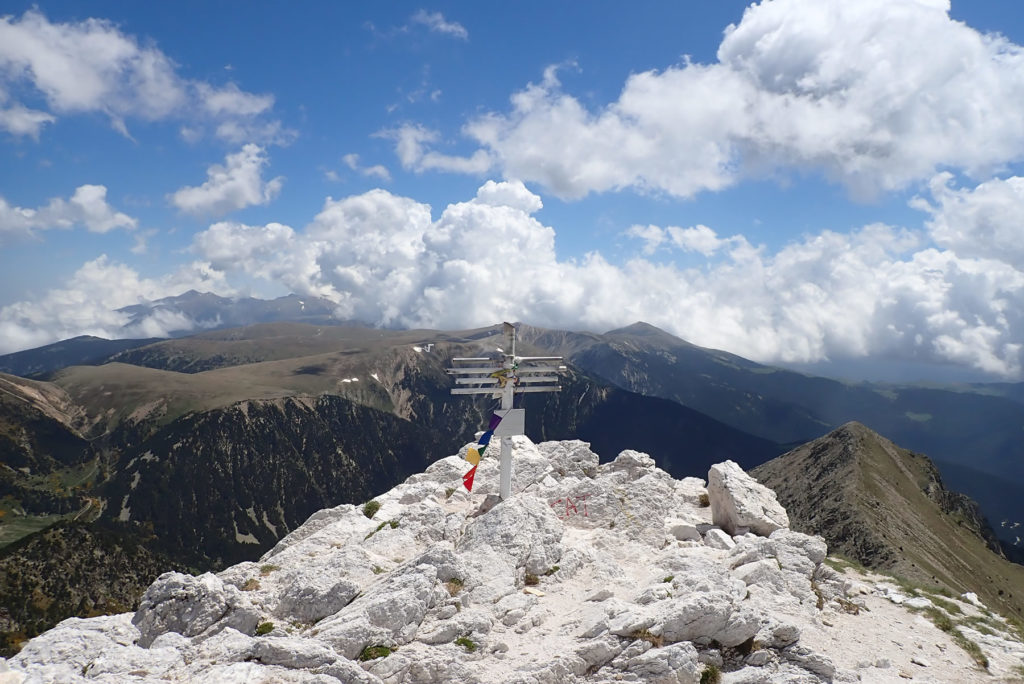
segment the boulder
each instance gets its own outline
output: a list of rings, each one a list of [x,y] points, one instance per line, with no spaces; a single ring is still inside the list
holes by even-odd
[[[227,584],[210,572],[197,577],[175,572],[162,574],[145,592],[132,622],[140,631],[139,646],[148,647],[155,638],[166,632],[176,632],[188,637],[215,632],[230,626],[245,634],[252,634],[261,616],[245,595],[235,586]]]
[[[732,535],[739,534],[740,528],[746,528],[758,535],[767,536],[776,530],[790,526],[788,516],[784,508],[778,503],[775,493],[747,474],[732,460],[711,466],[708,477],[708,494],[712,510],[713,523]]]

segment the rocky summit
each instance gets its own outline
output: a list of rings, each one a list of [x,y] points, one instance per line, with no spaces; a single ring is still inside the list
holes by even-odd
[[[962,598],[920,595],[883,577],[848,570],[828,557],[823,539],[792,531],[775,495],[731,462],[714,465],[708,479],[673,479],[646,454],[627,450],[603,466],[584,441],[532,443],[512,437],[515,468],[512,498],[498,501],[496,459],[481,461],[472,494],[460,487],[467,464],[460,456],[445,457],[364,506],[344,505],[317,512],[257,561],[198,576],[167,572],[147,589],[136,612],[87,619],[71,618],[28,642],[18,655],[0,664],[0,682],[354,682],[463,682],[542,683],[635,681],[673,683],[995,681],[1021,673],[1024,650],[1013,628],[969,595]]]

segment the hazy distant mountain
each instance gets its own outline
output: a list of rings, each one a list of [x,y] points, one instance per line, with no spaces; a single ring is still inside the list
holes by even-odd
[[[119,312],[131,316],[125,327],[133,326],[150,317],[172,322],[179,320],[184,324],[182,328],[170,330],[172,335],[190,334],[197,329],[207,329],[243,326],[256,323],[278,321],[297,321],[326,324],[334,324],[340,322],[335,316],[336,305],[328,300],[314,297],[302,297],[293,294],[270,300],[247,297],[235,299],[191,290],[180,295],[160,299],[152,302],[124,307]]]
[[[119,352],[158,341],[161,338],[110,340],[87,335],[72,338],[36,348],[12,353],[0,356],[0,372],[28,378],[42,379],[54,371],[73,365],[91,365],[101,363]]]
[[[927,457],[905,450],[860,424],[853,422],[754,469],[751,474],[774,491],[789,514],[792,529],[825,537],[831,549],[870,567],[926,582],[938,581],[958,592],[973,591],[987,603],[1008,608],[1018,617],[1024,615],[1024,567],[1006,561],[999,553],[992,532],[973,501],[945,488],[936,468]]]

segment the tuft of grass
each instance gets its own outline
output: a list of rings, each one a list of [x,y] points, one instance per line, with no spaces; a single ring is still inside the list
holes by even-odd
[[[374,565],[371,569],[371,571],[375,574],[380,574],[384,572],[384,570],[381,566],[377,565]]]
[[[241,587],[241,591],[252,591],[260,589],[260,583],[257,579],[253,578],[249,578]]]
[[[274,624],[268,621],[267,622],[263,622],[257,625],[255,632],[256,636],[262,636],[267,634],[271,632],[274,628]]]
[[[721,671],[717,665],[711,664],[707,664],[701,674],[700,680],[700,684],[720,684],[721,680]]]
[[[951,634],[954,632],[955,626],[948,614],[937,608],[929,607],[922,610],[937,628],[945,632]]]
[[[455,595],[461,591],[464,586],[463,580],[459,578],[453,578],[446,582],[445,581],[445,586],[451,596]]]
[[[851,569],[857,572],[864,573],[868,571],[862,564],[855,560],[837,553],[828,556],[824,559],[824,563],[833,569],[843,574],[847,569]]]
[[[710,501],[708,493],[702,493],[699,498],[699,503],[701,507],[710,507]]]
[[[941,630],[949,634],[955,643],[967,653],[982,668],[987,670],[990,663],[978,644],[969,639],[959,630],[945,611],[935,607],[928,607],[921,611]]]
[[[362,511],[367,518],[372,519],[381,507],[380,501],[372,500],[364,504]]]
[[[663,578],[662,582],[665,583],[671,583],[674,579],[674,575],[670,575]]]
[[[384,521],[379,524],[376,529],[367,534],[364,538],[364,541],[369,539],[375,534],[383,529],[384,527],[389,526],[393,529],[397,528],[399,524],[398,520],[394,519],[392,520]]]
[[[659,635],[655,635],[647,629],[640,630],[636,630],[630,634],[630,638],[636,640],[644,640],[649,642],[654,648],[660,648],[663,644],[663,637]]]
[[[383,645],[366,646],[359,655],[357,659],[364,662],[386,657],[392,653],[394,649]]]
[[[463,636],[457,638],[454,643],[465,648],[467,652],[473,653],[477,649],[477,644],[467,637]]]
[[[977,665],[983,669],[987,670],[989,666],[989,661],[977,643],[967,638],[958,630],[954,630],[952,634],[954,642],[964,650],[969,655],[970,655]]]
[[[928,597],[935,605],[941,608],[951,615],[961,615],[962,611],[959,605],[951,601],[933,595]]]
[[[524,582],[526,586],[534,586],[539,584],[539,578],[537,575],[530,573],[525,574]]]
[[[560,568],[560,566],[556,565],[555,565],[550,568],[543,574],[546,576],[550,576],[557,572]]]
[[[448,499],[454,494],[455,490],[455,488],[447,488],[445,494],[445,498]]]
[[[265,577],[275,571],[280,569],[280,567],[276,565],[272,564],[266,564],[261,566],[260,570],[261,576]]]

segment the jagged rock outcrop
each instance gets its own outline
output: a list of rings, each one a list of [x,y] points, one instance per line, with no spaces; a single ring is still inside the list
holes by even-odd
[[[604,466],[584,442],[534,443],[513,437],[516,468],[511,499],[495,503],[497,460],[483,459],[472,495],[457,487],[467,464],[457,456],[443,458],[376,499],[380,508],[343,505],[317,512],[256,562],[243,562],[215,575],[164,574],[147,591],[137,612],[86,620],[72,618],[29,642],[19,655],[0,665],[0,676],[12,682],[172,681],[421,683],[470,681],[521,684],[630,681],[696,684],[720,671],[723,683],[856,681],[860,676],[847,652],[823,650],[823,631],[857,609],[849,579],[825,565],[825,542],[782,526],[765,536],[750,531],[731,536],[713,524],[704,481],[695,478],[673,479],[644,454],[628,450]],[[729,485],[743,479],[734,473],[723,482],[725,496],[738,495]],[[884,668],[874,661],[859,668],[870,677]]]
[[[737,534],[748,530],[760,535],[766,536],[781,528],[788,527],[789,521],[786,511],[778,502],[775,493],[749,476],[733,461],[726,462],[712,466],[709,472],[708,491],[712,512],[713,522],[729,534]]]

